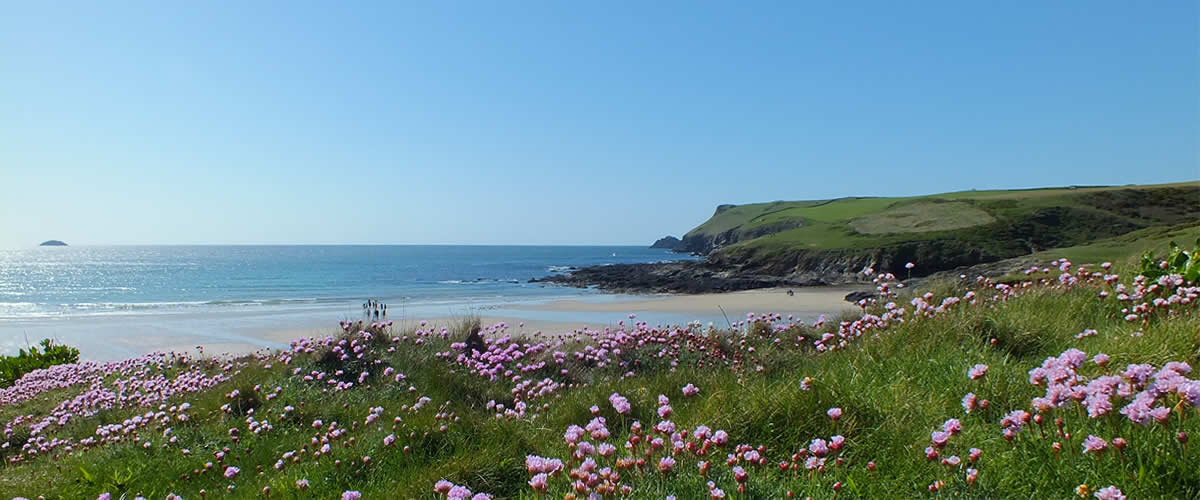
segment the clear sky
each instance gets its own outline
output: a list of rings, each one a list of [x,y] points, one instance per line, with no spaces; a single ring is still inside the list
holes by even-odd
[[[55,237],[75,244],[348,243],[646,244],[665,234],[680,234],[708,218],[717,204],[862,195],[906,195],[978,188],[1173,182],[1200,179],[1200,12],[1195,1],[931,2],[538,2],[506,2],[6,2],[0,20],[0,247],[22,247]]]

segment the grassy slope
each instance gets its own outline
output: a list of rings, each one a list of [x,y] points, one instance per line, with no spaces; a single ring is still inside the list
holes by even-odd
[[[1134,498],[1196,498],[1200,493],[1200,452],[1174,440],[1176,430],[1200,436],[1200,414],[1188,407],[1167,426],[1135,426],[1116,413],[1093,421],[1074,408],[1055,411],[1046,417],[1064,417],[1069,438],[1053,437],[1053,425],[1029,426],[1010,445],[1000,435],[999,420],[1011,409],[1026,409],[1045,389],[1028,384],[1026,372],[1070,347],[1111,354],[1115,370],[1131,363],[1200,362],[1200,320],[1194,308],[1144,324],[1123,322],[1116,302],[1098,299],[1091,285],[1068,291],[1039,286],[1010,301],[993,306],[959,307],[941,316],[911,320],[827,354],[771,342],[770,337],[733,335],[726,347],[744,355],[754,346],[762,368],[698,367],[699,355],[685,353],[674,371],[652,355],[659,347],[631,350],[625,358],[642,366],[632,378],[619,377],[628,368],[589,368],[568,362],[571,379],[580,384],[535,403],[548,405],[535,420],[498,420],[483,406],[487,400],[510,401],[511,381],[487,382],[431,355],[449,343],[433,337],[422,347],[404,342],[395,352],[378,354],[380,362],[409,376],[400,384],[375,376],[364,386],[336,393],[291,374],[291,366],[327,371],[341,364],[300,355],[288,366],[246,358],[235,364],[233,379],[209,391],[180,399],[194,404],[192,424],[174,426],[181,442],[162,448],[161,431],[143,431],[156,445],[149,450],[128,442],[6,466],[0,476],[0,497],[91,498],[103,491],[141,493],[157,499],[172,491],[191,499],[203,487],[211,498],[254,497],[267,485],[275,498],[334,498],[346,489],[361,490],[367,498],[430,498],[433,482],[442,478],[502,497],[535,498],[522,465],[525,454],[565,458],[569,452],[562,439],[566,426],[587,424],[592,404],[601,407],[620,457],[628,423],[636,418],[648,427],[659,420],[654,413],[658,393],[670,396],[675,412],[669,419],[689,430],[701,424],[730,432],[731,442],[765,446],[768,464],[749,468],[748,498],[780,498],[785,491],[830,499],[835,481],[845,485],[838,498],[923,497],[932,481],[946,480],[946,494],[977,498],[1066,498],[1082,483],[1094,488],[1114,484]],[[724,461],[728,446],[710,457],[714,464],[708,478],[697,473],[697,458],[681,454],[675,472],[664,477],[651,469],[622,471],[623,483],[633,485],[636,498],[697,498],[709,479],[734,496],[735,481]],[[316,418],[354,426],[355,444],[337,444],[332,455],[344,463],[307,459],[276,472],[271,466],[282,452],[305,446],[315,433],[308,424]],[[962,469],[928,462],[923,455],[932,431],[950,417],[961,418],[965,429],[943,452],[965,457],[970,446],[983,449],[979,483],[968,487]],[[778,471],[775,465],[815,438],[846,435],[845,463],[814,476]],[[260,401],[256,416],[272,421],[276,429],[261,437],[247,432],[243,419],[217,410],[232,389],[253,394],[253,385],[282,388],[277,399]],[[146,409],[110,410],[55,431],[56,436],[89,436],[98,424],[117,422]],[[178,476],[203,467],[222,446],[232,450],[227,461],[243,468],[233,482],[210,472],[185,481]],[[76,390],[61,390],[19,405],[0,408],[0,419],[43,412]],[[1112,450],[1100,458],[1080,453],[1083,436],[1124,437],[1131,443],[1120,457]],[[959,400],[970,391],[992,402],[989,410],[965,414]],[[606,399],[615,391],[629,397],[634,413],[626,418],[616,414]],[[966,370],[978,362],[991,366],[985,378],[970,381]],[[372,406],[384,407],[382,424],[362,425]],[[939,297],[963,294],[962,285],[930,288]],[[702,388],[699,398],[682,398],[679,389],[689,382]],[[551,498],[569,492],[564,478],[552,480]],[[403,410],[423,395],[433,402],[421,411]],[[835,424],[825,414],[830,407],[842,407],[845,416]],[[400,436],[397,447],[383,447],[381,440],[391,431]],[[1090,377],[1109,371],[1089,363],[1079,371]],[[560,377],[552,367],[525,378]],[[288,403],[297,407],[296,416],[278,417]],[[1086,327],[1100,330],[1097,336],[1075,339]],[[239,444],[229,438],[230,426],[243,430]],[[293,485],[302,477],[313,487],[302,493]],[[814,378],[810,391],[800,385],[805,376]],[[1051,441],[1062,442],[1062,453],[1052,452]],[[874,473],[866,470],[868,460],[878,465]],[[393,431],[393,416],[404,418]]]
[[[1100,263],[1105,261],[1120,262],[1138,258],[1145,252],[1165,248],[1168,242],[1173,241],[1189,249],[1200,236],[1200,225],[1179,225],[1181,226],[1154,227],[1136,231],[1119,236],[1097,241],[1093,243],[1039,252],[1032,257],[1048,260],[1060,257],[1065,257],[1075,262],[1086,263]]]
[[[1163,224],[1163,219],[1131,207],[1104,206],[1096,195],[1131,190],[1153,193],[1167,189],[1200,188],[1200,182],[1147,186],[1056,188],[1002,191],[970,191],[901,198],[845,198],[833,200],[765,203],[737,206],[721,212],[685,235],[692,238],[712,236],[731,231],[758,236],[754,229],[781,228],[764,235],[743,240],[724,249],[727,254],[762,255],[793,249],[866,249],[922,240],[956,238],[984,241],[1001,226],[1018,235],[1023,229],[1004,226],[1020,222],[1048,209],[1069,209],[1060,223],[1062,235],[1053,235],[1052,241],[1063,240],[1072,246],[1115,235],[1128,230]],[[983,242],[984,249],[1005,256],[1016,256],[1021,248],[1003,248]],[[937,209],[936,205],[949,201],[968,203],[953,210]],[[1200,190],[1190,211],[1193,219],[1200,217]],[[1118,221],[1122,227],[1112,227],[1111,221]],[[977,231],[962,230],[973,226]]]

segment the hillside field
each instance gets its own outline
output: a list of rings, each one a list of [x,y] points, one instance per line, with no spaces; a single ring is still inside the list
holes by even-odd
[[[1030,255],[1043,256],[1062,248],[1103,247],[1112,244],[1099,242],[1145,230],[1151,233],[1200,227],[1200,181],[1148,186],[1050,188],[1025,190],[969,191],[900,198],[854,197],[826,200],[762,203],[719,207],[715,215],[683,236],[685,250],[708,254],[719,262],[780,275],[797,274],[807,271],[791,263],[827,256],[871,255],[877,268],[898,273],[906,258],[921,257],[924,273]]]

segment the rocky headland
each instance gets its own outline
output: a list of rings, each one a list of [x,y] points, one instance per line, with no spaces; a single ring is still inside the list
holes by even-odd
[[[906,281],[1013,274],[1060,257],[1098,260],[1127,258],[1149,244],[1178,237],[1190,242],[1200,230],[1200,182],[1153,186],[1079,187],[951,193],[907,198],[857,198],[719,206],[710,219],[680,238],[661,238],[653,247],[700,254],[703,260],[662,263],[594,266],[530,281],[629,293],[711,293],[761,288],[861,284],[869,290],[870,278],[864,272],[891,273]]]

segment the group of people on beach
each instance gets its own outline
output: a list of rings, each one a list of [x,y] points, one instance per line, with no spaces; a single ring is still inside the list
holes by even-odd
[[[387,304],[386,304],[374,299],[371,299],[363,303],[363,313],[367,320],[372,320],[387,319]]]

